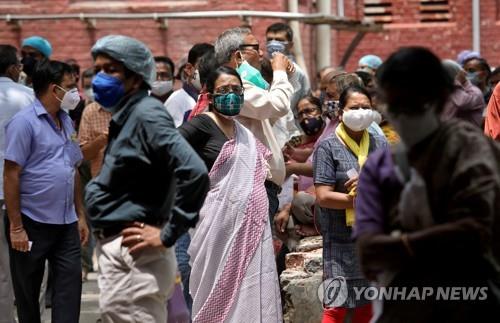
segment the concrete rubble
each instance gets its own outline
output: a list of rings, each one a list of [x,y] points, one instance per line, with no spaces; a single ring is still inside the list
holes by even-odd
[[[322,246],[322,236],[306,237],[299,241],[295,251],[290,253],[286,257],[286,269],[281,275],[280,279],[283,292],[282,299],[284,306],[284,322],[289,323],[317,323],[321,322],[323,309],[317,293],[318,288],[322,281],[323,271]]]

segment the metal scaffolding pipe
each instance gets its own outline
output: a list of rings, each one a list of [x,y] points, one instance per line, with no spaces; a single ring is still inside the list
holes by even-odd
[[[0,15],[0,19],[10,23],[14,23],[19,21],[42,20],[59,20],[78,19],[83,21],[94,20],[109,20],[146,19],[158,20],[173,19],[199,19],[222,18],[229,18],[236,17],[241,19],[252,18],[261,18],[280,19],[297,21],[309,24],[319,24],[330,25],[336,29],[355,30],[380,31],[383,29],[373,23],[339,17],[331,14],[316,13],[309,14],[284,12],[262,11],[232,10],[228,11],[210,11],[188,12],[139,13],[83,13],[61,14],[40,14],[28,15],[8,14]]]
[[[330,25],[326,24],[321,24],[316,27],[316,49],[317,57],[316,62],[318,71],[323,68],[331,65],[331,57],[330,53],[331,49],[331,36],[330,32],[331,30]],[[318,13],[326,16],[331,14],[331,0],[317,0]],[[339,19],[345,19],[344,17]]]
[[[475,51],[480,52],[481,48],[480,43],[480,1],[478,0],[472,0],[472,49]]]
[[[294,41],[294,50],[295,58],[297,63],[308,76],[307,66],[304,58],[301,37],[300,26],[298,21],[290,21],[289,25],[293,32],[294,36],[293,43]],[[288,0],[288,8],[289,12],[293,13],[297,13],[299,9],[298,0]]]

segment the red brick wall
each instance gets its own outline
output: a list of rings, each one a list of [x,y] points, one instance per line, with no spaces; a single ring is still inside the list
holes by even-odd
[[[91,62],[89,51],[95,40],[107,34],[118,33],[136,37],[149,45],[155,55],[167,55],[176,61],[186,54],[192,44],[199,42],[213,42],[219,33],[228,28],[240,25],[241,21],[235,17],[230,19],[198,20],[169,20],[167,30],[159,28],[159,23],[149,20],[98,20],[95,30],[88,29],[85,23],[75,20],[67,20],[23,21],[19,29],[0,20],[0,43],[7,43],[19,46],[22,39],[35,34],[43,36],[50,40],[54,48],[53,59],[75,58],[84,68],[90,66]],[[418,8],[418,0],[383,0],[392,2],[393,23],[386,25],[386,32],[366,35],[348,62],[347,69],[353,69],[362,55],[373,53],[385,58],[394,50],[401,46],[410,45],[421,45],[429,47],[442,57],[456,58],[458,51],[472,47],[471,10],[471,0],[450,0],[451,10],[451,21],[444,23],[419,23]],[[254,10],[285,11],[287,0],[274,1],[262,0],[240,2],[223,0],[177,0],[163,1],[155,0],[115,1],[47,0],[1,0],[0,5],[0,14],[38,14],[94,12],[172,12],[218,10]],[[499,0],[481,0],[481,52],[493,66],[500,65],[500,20],[498,14]],[[315,72],[314,54],[315,33],[313,27],[301,24],[303,50],[310,74]],[[338,63],[355,33],[343,31],[332,33],[332,63]],[[363,18],[363,0],[345,1],[345,14],[350,17]],[[254,33],[263,43],[266,26],[276,21],[268,19],[251,19]],[[314,2],[307,0],[300,0],[300,12],[315,12]],[[332,12],[335,12],[336,1],[332,1]]]

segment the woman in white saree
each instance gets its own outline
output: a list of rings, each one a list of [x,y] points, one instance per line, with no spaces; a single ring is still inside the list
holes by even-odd
[[[189,141],[211,169],[210,173],[211,189],[200,212],[200,220],[192,235],[191,244],[188,252],[191,258],[190,292],[193,298],[192,318],[194,323],[233,322],[282,322],[279,284],[272,244],[271,228],[268,222],[268,202],[264,185],[268,172],[267,160],[270,156],[268,149],[255,138],[252,133],[234,119],[243,105],[243,93],[242,82],[236,71],[227,67],[219,67],[207,80],[207,89],[211,96],[211,112],[196,117],[189,123],[180,128],[180,132]]]

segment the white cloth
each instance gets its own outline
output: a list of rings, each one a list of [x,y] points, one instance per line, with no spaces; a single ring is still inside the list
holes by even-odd
[[[266,171],[265,167],[266,148],[255,140],[254,136],[237,122],[236,139],[225,144],[210,173],[211,187],[201,211],[199,224],[192,233],[192,240],[188,251],[192,268],[190,279],[190,292],[193,298],[192,318],[194,323],[229,322],[281,322],[281,306],[278,277],[275,264],[270,226],[268,222],[268,206],[264,184]]]
[[[253,133],[255,137],[267,147],[272,152],[272,157],[269,163],[270,167],[271,176],[270,180],[276,184],[281,186],[285,178],[285,169],[284,160],[280,146],[273,131],[272,126],[276,120],[287,115],[290,110],[290,101],[293,94],[293,87],[289,81],[286,72],[282,71],[275,71],[273,74],[273,81],[269,90],[264,90],[255,86],[249,82],[243,79],[244,91],[244,105],[239,115],[238,120]]]
[[[0,199],[4,199],[3,192],[3,177],[5,141],[5,126],[10,119],[21,109],[31,105],[35,99],[33,90],[23,85],[16,83],[12,79],[5,77],[0,77],[0,162]]]
[[[171,94],[171,95],[164,104],[167,110],[172,117],[174,121],[175,127],[179,127],[183,122],[185,113],[188,111],[193,109],[196,103],[196,102],[182,87]]]
[[[98,284],[100,291],[99,304],[102,322],[107,323],[137,322],[146,323],[167,322],[167,301],[173,293],[177,267],[174,249],[147,249],[132,257],[127,247],[122,246],[122,235],[98,241],[96,248],[99,266]]]

